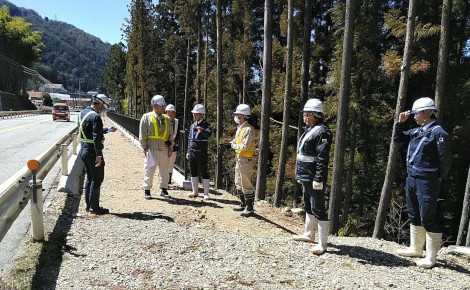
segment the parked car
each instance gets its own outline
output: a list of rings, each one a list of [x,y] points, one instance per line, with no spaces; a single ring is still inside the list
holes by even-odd
[[[70,110],[68,104],[64,103],[57,103],[53,105],[52,113],[53,121],[54,121],[58,119],[64,119],[62,120],[70,121]]]

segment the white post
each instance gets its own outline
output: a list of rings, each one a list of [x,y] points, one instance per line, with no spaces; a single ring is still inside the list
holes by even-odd
[[[36,184],[31,184],[31,200],[32,198],[31,207],[32,233],[32,241],[40,241],[44,240],[44,233],[43,210],[43,204],[42,185],[42,181],[37,179]]]
[[[65,144],[62,144],[61,146],[61,150],[62,168],[62,175],[64,176],[68,176],[68,152],[67,147],[69,147]]]
[[[73,133],[75,134],[72,134],[73,147],[72,152],[74,155],[77,155],[77,144],[78,146],[77,137],[77,133]]]

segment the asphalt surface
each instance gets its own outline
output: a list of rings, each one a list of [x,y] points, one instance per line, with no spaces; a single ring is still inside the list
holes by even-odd
[[[69,122],[59,120],[54,122],[51,115],[40,115],[30,116],[8,119],[0,119],[0,184],[2,183],[24,166],[28,160],[35,158],[45,151],[52,145],[56,143],[65,133],[77,125],[77,113],[71,113],[71,121]],[[0,243],[0,277],[2,277],[9,271],[16,256],[20,244],[29,231],[31,222],[30,201],[10,228],[8,232]],[[44,208],[46,210],[54,194],[61,174],[61,162],[58,161],[43,181],[43,192]]]
[[[77,125],[77,113],[73,112],[71,115],[71,121],[67,122],[61,120],[53,121],[51,114],[30,116],[7,119],[0,119],[0,184],[1,184],[24,166],[25,166],[28,160],[36,158],[62,137],[68,131]]]

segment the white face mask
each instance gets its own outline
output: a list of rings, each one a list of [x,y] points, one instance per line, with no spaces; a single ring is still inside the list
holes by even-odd
[[[239,124],[240,122],[239,118],[235,115],[233,120],[234,120],[235,123]]]

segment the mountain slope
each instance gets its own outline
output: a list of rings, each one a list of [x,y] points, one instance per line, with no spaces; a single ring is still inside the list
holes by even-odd
[[[102,40],[79,29],[72,25],[59,21],[51,20],[46,17],[42,18],[38,13],[33,10],[19,7],[5,0],[0,0],[0,6],[5,5],[9,7],[11,15],[21,17],[32,24],[31,30],[37,30],[42,32],[42,41],[46,47],[42,55],[41,61],[35,68],[45,77],[55,83],[62,83],[68,90],[75,90],[78,86],[78,79],[85,79],[82,83],[82,91],[96,89],[96,87],[102,84],[105,66],[109,53],[111,45],[102,41]]]

